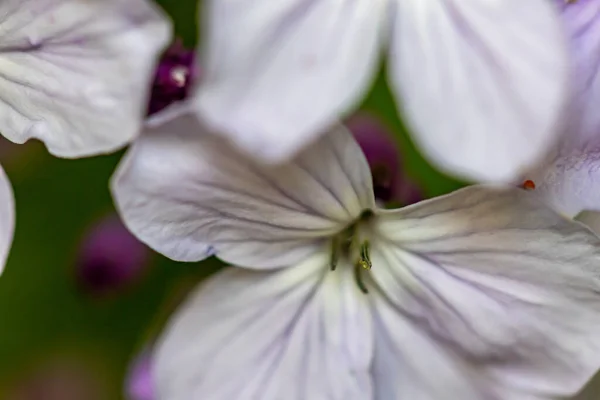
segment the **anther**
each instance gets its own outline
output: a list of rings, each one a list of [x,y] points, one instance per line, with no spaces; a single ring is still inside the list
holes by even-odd
[[[359,261],[355,265],[354,271],[355,279],[359,288],[364,294],[368,294],[368,290],[362,279],[362,275],[361,273],[363,268],[364,268]]]
[[[367,270],[370,270],[372,267],[372,265],[369,254],[369,242],[365,240],[360,247],[360,256],[358,261],[358,265]]]

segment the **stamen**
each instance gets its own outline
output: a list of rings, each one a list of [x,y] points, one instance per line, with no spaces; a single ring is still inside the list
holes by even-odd
[[[339,260],[340,242],[340,238],[337,236],[332,239],[331,245],[331,249],[330,266],[331,271],[335,271],[336,268]]]
[[[368,290],[362,279],[362,276],[361,271],[365,267],[361,268],[362,266],[359,260],[355,265],[354,271],[355,279],[359,288],[364,294],[368,294]]]
[[[565,0],[565,4],[574,4],[579,0]]]
[[[370,270],[372,267],[372,265],[369,254],[369,241],[367,240],[363,242],[363,243],[360,247],[360,257],[358,261],[358,265],[367,270]]]

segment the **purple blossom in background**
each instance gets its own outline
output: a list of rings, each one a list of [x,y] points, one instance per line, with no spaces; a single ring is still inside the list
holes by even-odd
[[[36,367],[22,379],[2,398],[6,400],[105,400],[107,396],[106,389],[97,378],[96,374],[83,363],[66,360],[54,360]]]
[[[189,91],[193,83],[197,77],[197,70],[195,69],[194,58],[195,54],[193,50],[189,50],[184,47],[180,40],[176,40],[167,50],[164,54],[157,69],[153,85],[148,114],[151,115],[165,108],[175,102],[180,101],[187,97]]]
[[[121,289],[137,280],[144,271],[148,263],[149,252],[148,248],[132,236],[116,215],[110,215],[95,225],[84,237],[77,262],[77,279],[80,286],[87,292],[91,294],[99,295]]]
[[[401,165],[401,156],[397,144],[393,139],[390,133],[379,120],[368,114],[362,113],[354,116],[347,121],[347,126],[353,134],[366,157],[372,173],[374,191],[376,199],[384,203],[395,203],[403,205],[408,205],[423,200],[423,193],[411,179],[404,174]]]
[[[154,388],[151,370],[151,358],[149,352],[143,352],[134,360],[126,382],[126,396],[127,400],[154,400]]]

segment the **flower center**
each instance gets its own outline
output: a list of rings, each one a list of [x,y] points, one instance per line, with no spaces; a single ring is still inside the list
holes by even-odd
[[[340,258],[344,258],[350,262],[353,266],[356,282],[359,288],[364,294],[369,293],[362,279],[362,271],[371,269],[372,265],[370,258],[369,241],[360,237],[359,225],[368,221],[373,215],[372,210],[364,210],[358,218],[341,232],[332,238],[331,245],[331,250],[330,267],[333,272],[336,269]]]

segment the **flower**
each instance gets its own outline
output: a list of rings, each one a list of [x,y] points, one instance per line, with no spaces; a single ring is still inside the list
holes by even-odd
[[[89,295],[101,295],[120,290],[135,282],[145,270],[148,264],[149,252],[146,246],[139,242],[123,225],[117,216],[110,215],[99,222],[85,235],[77,262],[76,270],[78,283]]]
[[[468,179],[509,181],[535,162],[551,144],[558,133],[557,122],[567,100],[568,60],[565,42],[557,14],[547,0],[518,1],[482,0],[386,0],[364,1],[342,0],[279,0],[275,8],[271,0],[244,1],[226,0],[205,1],[203,78],[196,95],[196,110],[210,127],[226,136],[247,153],[267,162],[282,162],[313,141],[331,125],[350,112],[367,89],[377,71],[382,51],[387,55],[387,72],[399,109],[414,132],[414,139],[429,159],[443,169]]]
[[[146,352],[142,352],[134,361],[126,383],[127,384],[126,391],[126,396],[127,400],[153,400],[156,398],[154,392],[154,381],[151,370],[151,360],[150,355]]]
[[[194,52],[185,48],[179,39],[170,46],[162,57],[156,72],[151,95],[148,113],[150,115],[155,114],[175,102],[183,100],[187,97],[192,84],[197,78],[199,72],[194,63]]]
[[[570,47],[574,64],[572,80],[575,89],[569,112],[566,116],[563,130],[559,142],[539,165],[524,175],[523,179],[530,180],[535,183],[534,193],[566,216],[574,217],[583,211],[600,211],[600,115],[598,111],[600,104],[600,2],[582,0],[568,4],[557,1],[562,13],[563,24],[571,43]],[[588,215],[587,222],[594,218]]]
[[[373,187],[375,199],[383,203],[394,203],[404,205],[412,204],[424,199],[423,194],[414,182],[407,175],[402,173],[399,149],[386,128],[375,117],[365,113],[355,115],[347,121],[347,126],[357,141],[368,162],[373,180]]]
[[[107,153],[122,147],[139,134],[146,110],[149,86],[158,56],[170,38],[170,24],[165,15],[151,2],[144,0],[115,0],[93,1],[71,0],[16,0],[0,2],[0,133],[13,142],[22,143],[30,139],[38,139],[44,142],[50,152],[57,156],[71,158]],[[12,240],[14,228],[14,204],[12,191],[6,175],[0,170],[0,270],[4,265]]]
[[[251,160],[214,135],[200,135],[197,119],[189,114],[150,130],[133,144],[113,178],[111,186],[117,208],[129,229],[151,247],[177,261],[197,261],[213,255],[234,266],[205,281],[173,318],[158,345],[153,373],[158,397],[164,400],[203,399],[410,399],[546,399],[575,394],[600,366],[600,240],[584,227],[561,216],[522,189],[500,186],[475,186],[396,210],[382,210],[376,206],[367,161],[349,132],[338,126],[286,163],[274,168]]]

